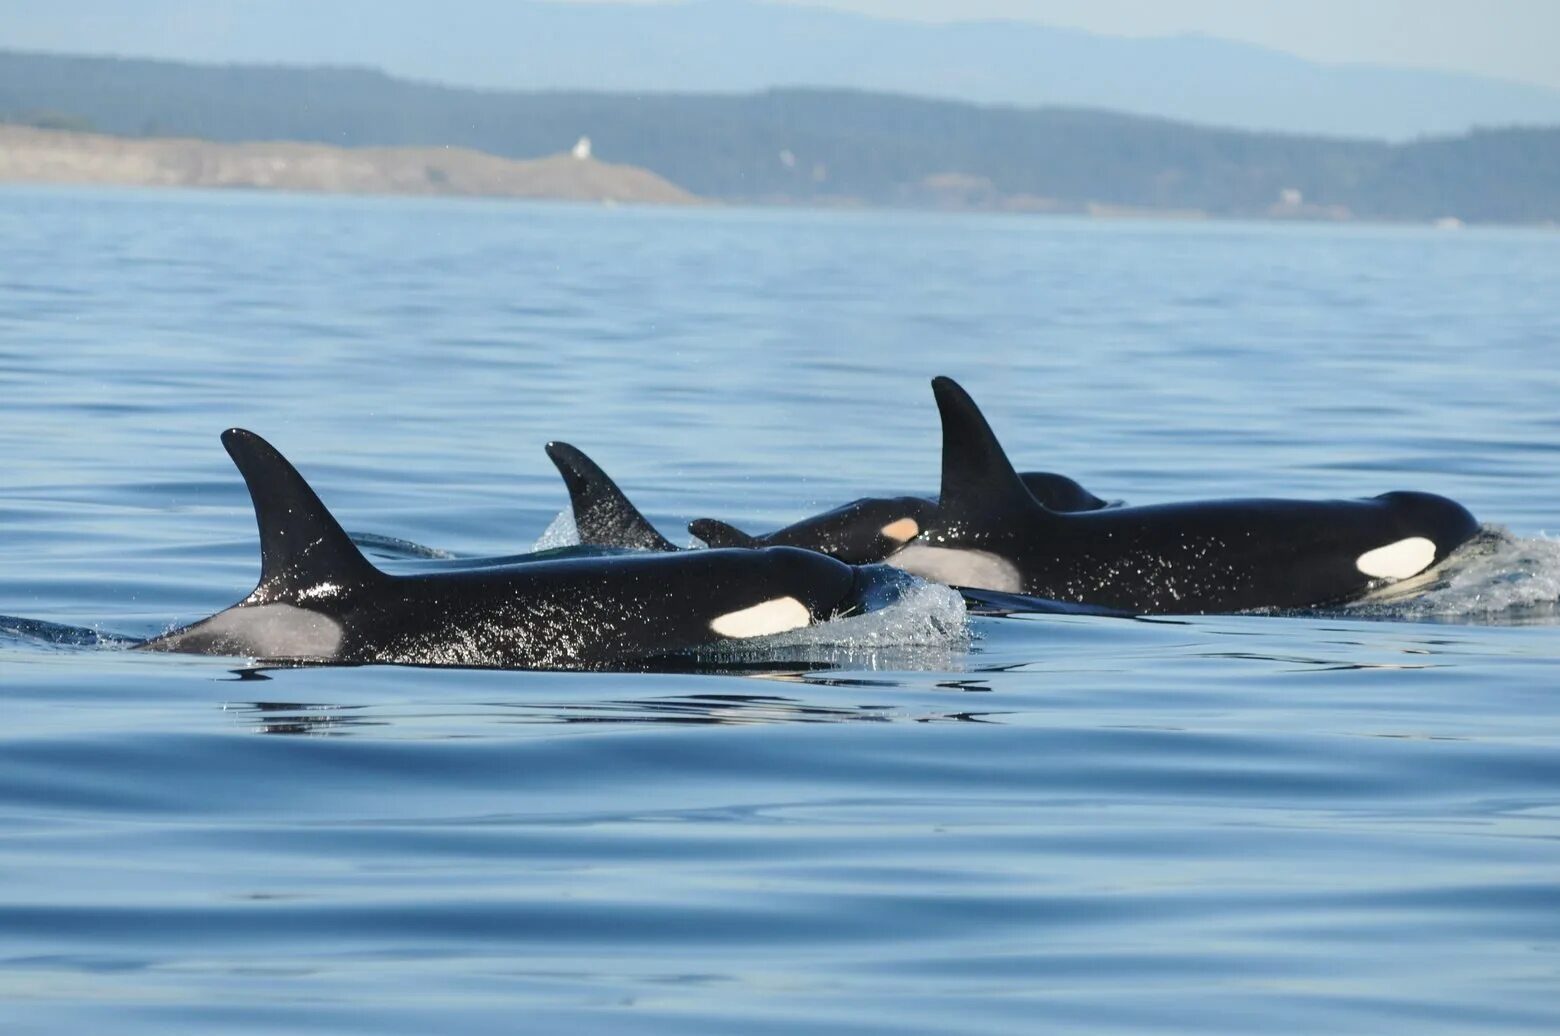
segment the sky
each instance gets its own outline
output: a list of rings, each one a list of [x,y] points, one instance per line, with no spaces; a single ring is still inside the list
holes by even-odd
[[[1560,0],[806,0],[805,6],[828,7],[884,17],[940,21],[980,18],[1017,19],[1114,35],[1152,36],[1196,33],[1263,45],[1317,61],[1383,64],[1471,72],[1560,88]]]

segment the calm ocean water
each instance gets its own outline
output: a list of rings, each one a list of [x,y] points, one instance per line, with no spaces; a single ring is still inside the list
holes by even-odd
[[[1087,221],[882,213],[641,209],[240,194],[7,189],[0,204],[0,614],[142,636],[219,609],[252,588],[259,558],[247,493],[216,439],[231,424],[255,429],[290,455],[347,527],[470,554],[515,553],[538,541],[565,503],[541,443],[561,437],[592,453],[673,540],[701,514],[763,528],[868,493],[936,489],[938,428],[927,379],[950,373],[975,394],[1020,466],[1064,471],[1105,497],[1141,502],[1225,495],[1350,496],[1408,487],[1455,496],[1498,531],[1418,598],[1330,614],[1147,621],[1035,616],[958,622],[935,591],[755,674],[569,674],[374,667],[259,671],[236,660],[143,656],[0,631],[0,1013],[5,1033],[844,1032],[1552,1033],[1560,1030],[1560,624],[1560,464],[1560,234],[1516,231]]]

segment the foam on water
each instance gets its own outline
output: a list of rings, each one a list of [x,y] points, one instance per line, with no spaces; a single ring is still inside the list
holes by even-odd
[[[1344,609],[1351,614],[1383,618],[1503,625],[1551,624],[1560,618],[1560,540],[1545,536],[1518,538],[1503,528],[1487,525],[1480,535],[1461,548],[1437,568],[1419,577],[1393,584]]]

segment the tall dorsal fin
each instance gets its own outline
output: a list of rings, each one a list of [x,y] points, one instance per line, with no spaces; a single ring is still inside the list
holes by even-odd
[[[261,546],[261,575],[256,593],[271,598],[312,590],[329,583],[340,589],[384,577],[366,559],[294,467],[277,450],[255,433],[233,427],[222,434],[222,442],[247,483],[255,511]]]
[[[548,442],[545,450],[565,481],[581,543],[587,545],[658,551],[672,551],[678,549],[663,537],[628,499],[617,485],[583,452],[565,442]]]
[[[732,525],[715,519],[699,518],[689,523],[688,528],[691,533],[711,548],[755,548],[761,545],[758,537],[746,533]]]
[[[939,502],[939,522],[945,530],[961,525],[983,525],[990,516],[1017,511],[1033,513],[1051,513],[1035,500],[1018,475],[980,410],[965,390],[949,377],[933,378],[932,385],[942,421],[942,469]]]

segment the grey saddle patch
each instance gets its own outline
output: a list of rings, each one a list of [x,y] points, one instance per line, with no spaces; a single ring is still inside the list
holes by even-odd
[[[1019,571],[1012,562],[996,554],[981,550],[949,548],[911,544],[888,558],[887,563],[926,579],[950,585],[975,587],[1009,593],[1020,593],[1024,589]]]
[[[165,646],[163,650],[189,650],[197,645],[210,645],[221,653],[266,658],[330,659],[336,657],[344,638],[344,629],[339,622],[322,613],[284,603],[271,603],[230,608],[190,628]]]

